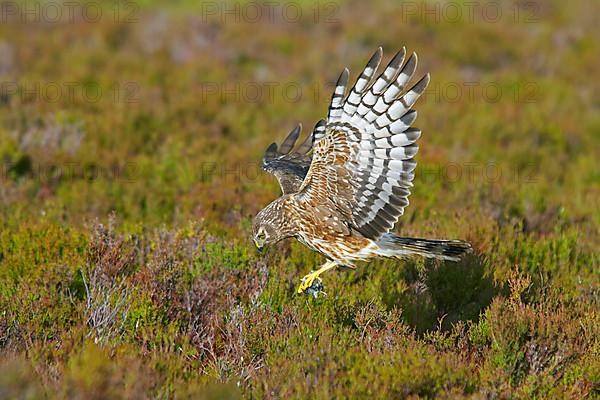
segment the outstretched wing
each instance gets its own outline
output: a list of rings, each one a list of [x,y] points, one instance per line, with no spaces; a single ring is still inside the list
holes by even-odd
[[[268,147],[263,157],[263,169],[272,174],[277,178],[281,187],[283,194],[294,193],[298,191],[309,169],[311,162],[312,154],[310,153],[312,149],[314,138],[323,136],[325,129],[325,120],[320,120],[315,127],[313,131],[304,141],[301,145],[294,149],[294,146],[300,135],[303,126],[299,123],[288,135],[280,145],[273,143]]]
[[[411,108],[429,84],[429,74],[425,76],[409,89],[405,89],[416,71],[417,56],[413,53],[404,64],[406,50],[402,48],[378,77],[374,78],[382,57],[382,49],[378,48],[346,97],[349,72],[345,69],[338,80],[331,102],[324,137],[314,143],[312,163],[300,190],[300,195],[306,200],[317,206],[325,218],[339,219],[340,214],[349,227],[357,230],[368,238],[377,239],[392,228],[407,205],[416,165],[414,157],[418,149],[416,141],[422,133],[411,125],[418,114]],[[331,212],[324,212],[323,207]]]

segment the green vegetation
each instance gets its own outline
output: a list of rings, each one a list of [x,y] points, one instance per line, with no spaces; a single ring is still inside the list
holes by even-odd
[[[277,7],[274,21],[202,14],[202,3],[184,1],[161,8],[155,1],[145,0],[135,9],[122,8],[116,23],[109,4],[99,21],[23,22],[11,17],[0,24],[0,301],[0,398],[482,398],[563,399],[597,398],[600,390],[600,250],[600,107],[598,5],[596,1],[507,3],[498,22],[483,18],[478,5],[471,21],[465,8],[458,20],[450,9],[434,15],[421,13],[426,4],[415,2],[417,12],[393,1],[321,3],[316,24],[314,2],[300,1],[304,13],[297,21],[286,20]],[[325,115],[331,86],[344,65],[356,74],[379,44],[389,57],[402,45],[420,54],[419,71],[433,73],[428,95],[418,103],[417,126],[423,130],[416,182],[410,206],[396,228],[403,235],[466,239],[474,243],[475,255],[459,263],[377,261],[353,270],[325,275],[327,296],[315,299],[294,294],[300,278],[324,260],[298,243],[286,242],[258,255],[250,239],[251,217],[279,193],[276,181],[256,169],[265,148],[301,120],[307,128]],[[122,21],[132,10],[136,21]]]

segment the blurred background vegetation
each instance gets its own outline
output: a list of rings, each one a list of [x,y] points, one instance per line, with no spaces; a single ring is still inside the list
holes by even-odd
[[[141,2],[2,2],[0,31],[0,398],[307,398],[428,398],[582,398],[598,396],[599,374],[600,111],[598,2],[594,1],[426,2],[417,1],[271,2]],[[265,146],[280,139],[299,121],[308,129],[326,114],[331,88],[342,68],[348,66],[355,77],[376,47],[383,46],[387,60],[403,45],[420,55],[419,73],[433,74],[426,97],[419,101],[417,125],[423,132],[411,205],[396,228],[404,235],[468,239],[477,253],[465,262],[441,264],[419,260],[374,262],[355,271],[342,271],[326,276],[328,296],[315,300],[293,295],[298,279],[323,260],[297,243],[285,242],[261,257],[253,250],[249,227],[254,214],[280,193],[276,181],[258,169]]]

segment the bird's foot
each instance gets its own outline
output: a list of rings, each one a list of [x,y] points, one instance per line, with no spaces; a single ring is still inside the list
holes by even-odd
[[[299,286],[297,292],[299,294],[305,293],[314,297],[317,298],[319,294],[327,295],[323,290],[324,288],[322,281],[319,277],[321,271],[313,271],[302,278]]]

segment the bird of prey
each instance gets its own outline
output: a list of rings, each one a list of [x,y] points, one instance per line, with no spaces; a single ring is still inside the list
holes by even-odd
[[[382,74],[377,75],[383,52],[380,46],[371,58],[351,89],[347,90],[349,71],[345,68],[337,82],[326,119],[318,122],[313,131],[298,147],[293,148],[301,132],[301,124],[292,130],[279,147],[274,143],[269,146],[263,157],[263,169],[275,175],[281,187],[282,195],[259,212],[253,221],[253,238],[258,250],[286,238],[294,237],[313,250],[323,254],[327,259],[325,265],[303,277],[297,292],[315,295],[324,287],[319,275],[338,266],[355,267],[355,262],[378,257],[402,258],[414,255],[456,261],[472,247],[463,240],[442,240],[402,237],[390,232],[408,204],[416,163],[414,159],[418,149],[417,142],[422,132],[412,126],[418,114],[412,107],[428,85],[430,78],[428,73],[409,88],[409,84],[416,70],[417,58],[415,52],[405,61],[406,49],[400,50],[383,70]]]

